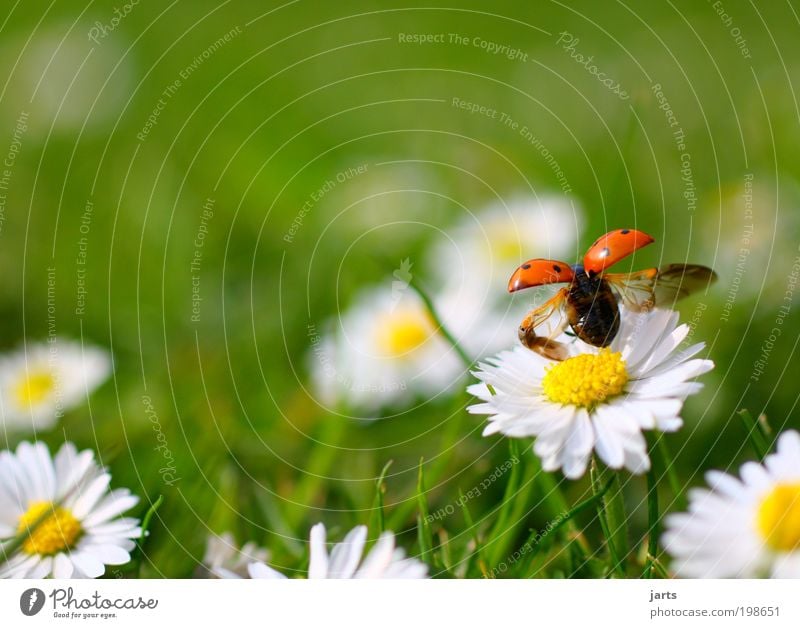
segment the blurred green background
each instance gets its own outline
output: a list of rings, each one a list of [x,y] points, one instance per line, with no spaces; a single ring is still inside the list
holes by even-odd
[[[562,195],[586,209],[586,227],[575,256],[611,227],[635,226],[654,235],[658,243],[636,255],[641,266],[686,260],[714,266],[721,278],[712,290],[681,305],[685,321],[698,314],[695,338],[707,341],[718,368],[703,379],[706,390],[685,405],[686,429],[668,437],[682,480],[697,485],[704,469],[735,467],[750,456],[736,409],[766,412],[774,429],[800,425],[795,409],[800,292],[784,299],[800,243],[800,104],[800,9],[795,2],[479,2],[446,0],[428,8],[419,2],[85,2],[57,0],[48,6],[6,2],[0,13],[0,152],[15,146],[0,223],[2,346],[9,348],[47,335],[47,268],[56,268],[56,332],[111,349],[116,374],[83,406],[69,412],[45,440],[53,446],[67,438],[99,452],[118,486],[128,486],[147,501],[165,495],[153,527],[142,575],[186,577],[197,567],[208,531],[227,531],[270,547],[277,565],[295,566],[309,527],[321,519],[341,532],[370,517],[377,474],[392,459],[385,498],[392,525],[414,547],[416,467],[421,456],[440,468],[427,496],[432,510],[452,502],[509,455],[502,438],[481,439],[482,418],[463,416],[468,396],[428,403],[398,417],[370,424],[352,421],[341,435],[308,391],[308,324],[323,325],[361,286],[384,280],[388,270],[380,260],[420,260],[439,229],[497,199],[537,192]],[[283,239],[304,204],[329,178],[365,163],[366,171],[335,186],[308,210],[291,243]],[[164,483],[155,427],[142,396],[148,395],[175,462],[177,482]],[[518,127],[452,106],[454,97],[506,113]],[[475,518],[490,517],[502,489],[499,485],[469,505]],[[782,330],[758,378],[753,373],[764,342],[777,325]],[[564,173],[561,181],[541,151],[518,132],[524,124],[542,143]],[[628,99],[605,87],[576,54],[619,83]],[[85,252],[85,309],[78,311],[78,255]],[[639,479],[626,486],[631,504],[638,504],[644,489]],[[427,44],[410,42],[400,34],[442,35]],[[458,513],[440,525],[456,532],[465,526]],[[512,60],[480,41],[519,50]],[[676,117],[672,128],[657,93],[661,92]],[[193,275],[202,300],[193,321]],[[575,499],[587,489],[584,481],[566,487]],[[451,43],[451,33],[470,38],[470,44]],[[675,129],[683,129],[685,148],[676,146]],[[783,305],[790,307],[781,325],[775,322]],[[634,526],[643,526],[641,507],[634,512]],[[523,524],[542,523],[532,511]]]

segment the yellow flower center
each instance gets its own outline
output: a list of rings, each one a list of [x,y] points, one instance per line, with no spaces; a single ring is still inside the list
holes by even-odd
[[[777,485],[762,502],[758,510],[757,522],[758,528],[768,546],[777,551],[791,551],[800,549],[800,483]]]
[[[629,378],[626,369],[626,365],[619,352],[612,352],[605,347],[597,354],[582,354],[554,364],[547,368],[543,381],[544,392],[548,399],[556,403],[590,408],[622,392]]]
[[[523,253],[523,247],[519,235],[513,228],[509,229],[509,225],[504,222],[502,225],[493,225],[488,228],[488,238],[491,243],[492,252],[498,258],[501,263],[506,262],[516,262],[520,260]]]
[[[48,371],[35,371],[27,374],[16,386],[15,391],[16,397],[20,405],[24,406],[39,404],[48,398],[53,392],[55,388],[55,380],[52,374]]]
[[[22,550],[29,555],[53,555],[62,550],[72,547],[83,532],[80,523],[69,510],[65,509],[50,502],[34,502],[20,518],[17,530],[18,534],[28,534],[22,545]]]
[[[416,349],[429,339],[436,332],[430,319],[423,311],[409,310],[389,313],[378,324],[376,332],[377,345],[386,357],[398,357]]]

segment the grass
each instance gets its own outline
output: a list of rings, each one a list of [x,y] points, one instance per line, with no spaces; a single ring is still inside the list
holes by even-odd
[[[60,335],[107,347],[114,355],[115,377],[49,432],[36,435],[54,448],[66,439],[99,452],[114,481],[142,497],[137,517],[152,517],[138,568],[142,576],[189,577],[202,559],[207,534],[231,530],[238,539],[268,546],[279,569],[302,566],[308,529],[322,520],[335,540],[356,524],[369,523],[371,537],[392,528],[405,548],[428,561],[433,572],[468,577],[662,576],[668,573],[655,544],[655,487],[629,475],[571,482],[540,472],[527,440],[513,445],[521,463],[442,520],[424,519],[454,503],[509,458],[505,439],[480,437],[482,418],[466,415],[467,394],[422,403],[401,415],[372,423],[340,419],[317,404],[309,378],[309,324],[322,331],[361,287],[385,280],[384,260],[422,260],[437,232],[499,197],[554,191],[584,208],[586,224],[574,257],[609,227],[632,225],[654,234],[658,244],[636,255],[636,268],[684,259],[715,266],[721,277],[714,289],[679,306],[719,367],[703,380],[707,388],[685,405],[685,429],[670,437],[671,459],[658,438],[654,457],[667,475],[659,484],[661,508],[672,504],[710,468],[731,468],[764,452],[776,433],[797,424],[795,389],[784,366],[796,360],[798,307],[781,317],[782,336],[754,371],[783,303],[796,245],[800,171],[793,78],[800,68],[795,18],[788,3],[729,3],[754,55],[746,60],[713,10],[706,3],[530,5],[468,2],[422,12],[392,1],[383,15],[370,2],[296,3],[252,21],[278,4],[201,2],[176,8],[137,6],[87,60],[75,91],[66,90],[92,45],[85,35],[94,20],[109,21],[114,3],[96,3],[79,19],[83,4],[66,1],[49,13],[4,9],[0,55],[6,61],[0,105],[8,147],[21,110],[29,113],[0,214],[2,347],[46,337],[51,323]],[[519,48],[529,54],[528,62],[512,61],[474,46],[400,44],[399,32],[456,32]],[[554,42],[563,30],[580,37],[580,48],[627,89],[630,100],[619,100]],[[538,136],[568,179],[570,192],[564,193],[552,166],[516,127],[451,106],[454,97],[497,110]],[[213,53],[170,96],[144,141],[137,138],[163,92],[198,55],[237,25],[243,31]],[[178,483],[165,485],[157,437],[141,401],[148,395],[174,458]],[[652,88],[660,83],[687,139],[681,152]],[[689,205],[681,153],[689,153],[696,204]],[[510,557],[550,524],[550,533],[511,565]],[[749,215],[743,201],[747,173],[753,173],[753,207]],[[290,241],[285,240],[306,202],[310,207]],[[735,273],[741,247],[749,250],[742,277]],[[192,298],[195,277],[202,299],[195,321]],[[12,448],[26,435],[6,434],[4,446]],[[44,67],[64,36],[56,66]],[[213,199],[213,217],[202,216],[207,199]],[[55,268],[55,283],[48,293],[48,268]],[[47,321],[48,302],[55,303],[55,320]],[[756,418],[768,413],[772,432]],[[461,354],[465,364],[484,357]]]

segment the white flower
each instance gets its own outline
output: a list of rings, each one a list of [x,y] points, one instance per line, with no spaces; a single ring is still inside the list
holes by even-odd
[[[521,346],[504,352],[482,364],[475,374],[482,382],[469,387],[467,391],[484,401],[469,408],[470,413],[490,415],[484,436],[499,432],[511,437],[536,437],[533,450],[542,460],[543,470],[552,471],[562,468],[566,477],[573,479],[584,474],[593,449],[610,468],[626,468],[635,473],[645,473],[650,465],[642,430],[676,431],[683,424],[679,415],[684,399],[701,388],[701,384],[689,380],[714,368],[710,360],[690,359],[704,348],[704,342],[680,349],[690,330],[686,324],[677,327],[678,313],[660,310],[639,314],[622,309],[620,330],[608,348],[600,349],[564,334],[557,340],[567,344],[570,357],[562,362],[553,362]]]
[[[710,471],[705,475],[711,490],[695,489],[690,492],[689,512],[670,515],[665,518],[666,531],[663,537],[664,546],[674,559],[672,565],[679,576],[716,578],[733,577],[751,578],[767,575],[778,578],[800,578],[800,433],[787,430],[778,439],[777,452],[766,457],[763,465],[753,462],[745,463],[740,470],[740,478],[718,471]]]
[[[84,401],[90,393],[108,377],[111,371],[110,357],[104,350],[71,342],[57,342],[33,344],[0,358],[0,424],[4,430],[34,431],[51,427],[66,410]]]
[[[227,579],[248,577],[248,564],[255,562],[265,562],[269,556],[269,552],[265,549],[258,547],[255,543],[249,542],[238,550],[233,534],[226,532],[220,535],[210,535],[207,540],[206,552],[202,563],[213,576]]]
[[[573,260],[578,257],[578,238],[582,230],[583,219],[581,210],[565,199],[552,196],[538,197],[516,197],[507,202],[497,202],[471,215],[466,216],[456,225],[431,249],[428,265],[433,276],[438,278],[438,283],[459,295],[470,292],[477,293],[475,300],[501,306],[505,311],[510,307],[507,291],[508,277],[521,263],[532,257]],[[520,308],[529,305],[529,299],[520,299]]]
[[[400,548],[396,548],[394,535],[387,531],[380,536],[366,557],[362,558],[367,538],[367,526],[357,526],[348,533],[343,541],[334,545],[329,556],[326,546],[326,531],[323,524],[319,523],[312,527],[310,537],[310,555],[308,579],[419,579],[427,577],[427,566],[418,560],[405,557],[405,552]],[[249,566],[249,571],[252,578],[283,579],[284,575],[263,563],[254,563]]]
[[[336,328],[329,334],[320,334],[316,328],[309,328],[309,338],[311,343],[310,362],[312,378],[323,402],[330,405],[342,401],[350,407],[371,413],[383,407],[410,404],[420,395],[430,398],[446,393],[466,375],[467,369],[454,349],[437,329],[422,300],[409,286],[399,289],[396,280],[364,291],[356,297],[352,306],[336,322]],[[470,355],[479,355],[492,340],[491,335],[497,326],[484,326],[477,310],[445,299],[437,299],[435,306],[446,327]]]
[[[72,443],[64,443],[53,459],[45,444],[22,442],[15,452],[0,451],[0,562],[0,578],[43,578],[51,575],[56,578],[95,578],[105,574],[105,565],[121,565],[129,562],[135,539],[142,535],[136,519],[118,516],[138,503],[138,498],[125,489],[109,490],[111,476],[95,462],[93,452],[89,450],[78,452]]]

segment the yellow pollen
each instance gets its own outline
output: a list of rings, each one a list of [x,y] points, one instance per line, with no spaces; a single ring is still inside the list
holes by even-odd
[[[18,534],[27,534],[27,538],[22,543],[22,550],[29,555],[53,555],[62,550],[72,547],[82,533],[80,523],[69,510],[65,509],[50,502],[33,502],[20,518],[17,530]]]
[[[431,320],[423,311],[406,310],[389,313],[379,321],[376,331],[376,337],[377,345],[386,357],[399,357],[418,348],[423,344],[434,334],[435,330]]]
[[[47,397],[51,395],[55,388],[55,380],[52,374],[47,371],[36,371],[27,374],[15,387],[15,393],[19,404],[24,406],[31,405],[35,405],[44,401]]]
[[[582,354],[554,364],[547,368],[543,381],[544,392],[548,399],[556,403],[591,408],[609,398],[621,393],[629,379],[626,369],[626,365],[619,352],[612,353],[608,348],[604,348],[597,354]]]
[[[792,551],[800,549],[800,483],[777,485],[762,502],[758,510],[757,521],[758,529],[769,547],[778,551]]]

